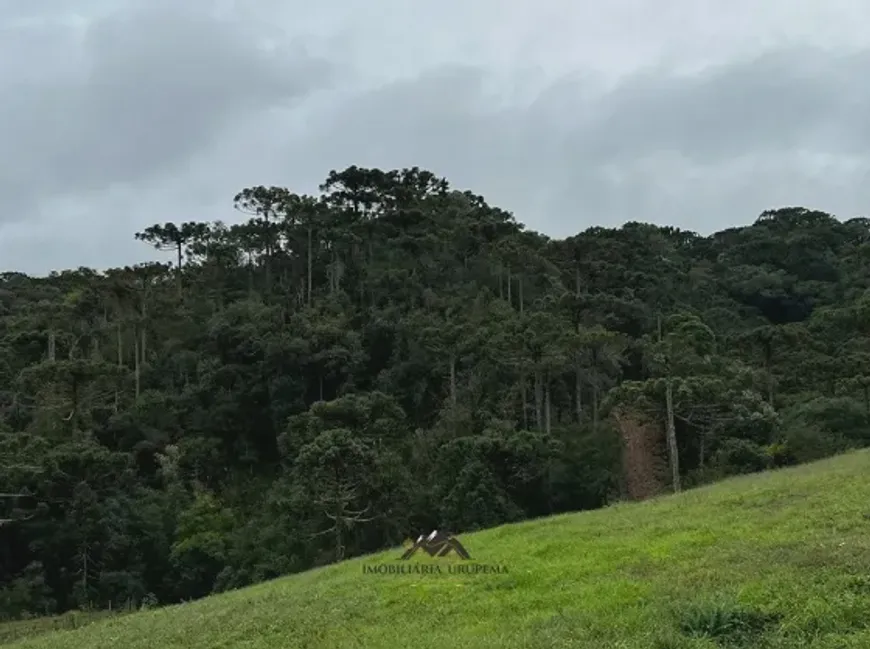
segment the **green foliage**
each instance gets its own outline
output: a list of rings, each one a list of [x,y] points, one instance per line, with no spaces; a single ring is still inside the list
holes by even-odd
[[[387,171],[354,167],[329,173],[317,196],[302,196],[281,187],[254,186],[238,192],[233,205],[249,219],[237,224],[194,222],[154,224],[135,237],[172,255],[172,264],[151,263],[99,272],[83,268],[37,278],[9,272],[0,276],[0,494],[0,617],[177,602],[378,550],[438,527],[459,532],[566,511],[597,508],[633,494],[629,478],[666,447],[671,471],[664,481],[647,471],[660,490],[813,459],[870,443],[870,327],[870,240],[866,224],[793,207],[765,213],[752,225],[706,236],[632,221],[619,229],[592,228],[561,241],[528,231],[510,214],[420,168]],[[650,442],[644,458],[634,454],[639,442]]]
[[[866,446],[870,440],[870,415],[860,402],[847,397],[826,397],[820,396],[793,406],[784,412],[783,431],[783,439],[786,451],[793,461],[800,462],[810,461],[854,448]]]
[[[695,605],[682,612],[679,623],[680,631],[688,637],[712,639],[721,647],[756,647],[764,634],[780,620],[782,616],[720,602],[716,602],[709,605]]]
[[[403,550],[397,545],[378,553],[201,600],[88,625],[74,632],[44,633],[15,641],[9,649],[152,649],[212,649],[219,647],[336,649],[340,648],[391,649],[411,644],[417,649],[460,647],[464,649],[862,649],[870,645],[870,581],[867,574],[870,523],[864,515],[870,512],[870,450],[766,474],[739,477],[683,494],[525,522],[459,535],[474,563],[504,566],[506,574],[449,574],[443,565],[462,560],[415,556],[410,563],[441,563],[442,574],[371,574],[363,566],[396,565]],[[56,618],[38,621],[43,630],[69,628]],[[0,625],[0,638],[20,636],[14,626]]]
[[[189,596],[201,596],[211,591],[214,582],[228,558],[229,535],[233,528],[234,522],[232,512],[221,504],[212,494],[202,491],[197,491],[191,504],[178,517],[175,542],[171,545],[170,560],[179,575],[179,588]]]

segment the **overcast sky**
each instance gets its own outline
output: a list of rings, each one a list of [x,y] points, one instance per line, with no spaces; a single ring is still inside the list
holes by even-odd
[[[800,204],[848,218],[870,212],[870,3],[865,0],[411,0],[256,0],[212,2],[205,0],[1,0],[0,5],[0,269],[36,273],[83,265],[101,268],[140,262],[155,257],[132,233],[158,221],[235,219],[231,196],[247,185],[276,184],[311,193],[331,169],[353,164],[391,168],[418,165],[448,178],[455,187],[475,191],[533,228],[561,238],[594,225],[618,226],[630,219],[675,225],[704,233],[752,221],[763,209]]]

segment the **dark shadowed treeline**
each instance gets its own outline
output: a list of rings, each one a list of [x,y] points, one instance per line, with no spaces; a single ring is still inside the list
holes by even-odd
[[[143,265],[100,273],[84,268],[38,279],[10,272],[0,276],[0,612],[8,618],[86,607],[112,608],[193,598],[390,546],[433,527],[464,531],[696,485],[729,475],[806,461],[866,443],[870,430],[870,222],[861,218],[842,223],[827,214],[794,208],[764,213],[753,225],[706,236],[633,222],[617,230],[594,228],[562,241],[527,231],[509,214],[418,169],[389,172],[354,168],[331,174],[316,198],[264,186],[242,191],[234,203],[251,217],[245,224],[187,223],[156,225],[135,236],[175,255],[173,265]]]

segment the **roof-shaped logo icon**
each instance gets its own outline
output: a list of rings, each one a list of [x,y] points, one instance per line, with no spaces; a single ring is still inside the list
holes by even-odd
[[[423,550],[432,557],[443,557],[448,555],[451,551],[456,553],[459,557],[466,560],[471,559],[468,553],[459,541],[449,533],[436,530],[426,536],[420,535],[410,548],[405,551],[401,557],[402,560],[407,560],[419,550]]]

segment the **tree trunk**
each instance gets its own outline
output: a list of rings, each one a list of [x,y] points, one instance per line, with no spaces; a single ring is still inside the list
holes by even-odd
[[[527,388],[527,378],[525,374],[522,374],[520,379],[521,389],[522,412],[523,424],[524,430],[528,430]]]
[[[82,561],[83,569],[82,567],[83,577],[83,587],[84,595],[86,603],[89,603],[88,586],[88,549],[87,544],[84,544],[82,548]]]
[[[592,427],[593,433],[597,432],[599,420],[599,389],[596,378],[596,382],[593,383],[592,390]]]
[[[117,358],[117,363],[119,368],[123,368],[123,343],[121,322],[116,323],[116,336]],[[114,394],[114,410],[116,414],[119,409],[119,405],[120,397],[118,389],[116,387]]]
[[[116,326],[116,337],[117,353],[118,367],[123,367],[123,344],[122,327],[120,321]]]
[[[255,288],[255,274],[253,256],[253,252],[248,252],[248,262],[247,266],[248,272],[248,289],[249,295],[253,296]]]
[[[371,274],[367,270],[366,275],[366,280],[363,284],[365,293],[368,297],[369,301],[368,305],[363,304],[362,306],[374,306],[376,302],[376,292],[373,283]],[[368,242],[368,268],[373,268],[375,259],[374,250],[372,239],[373,235],[371,229],[367,230]]]
[[[672,472],[672,479],[674,492],[680,492],[681,488],[678,451],[674,419],[673,390],[672,382],[669,378],[666,385],[666,434],[669,458]]]
[[[543,382],[540,370],[536,370],[534,376],[535,407],[536,421],[536,427],[539,432],[543,430]]]
[[[342,561],[344,557],[344,551],[341,525],[342,521],[340,511],[339,512],[336,517],[334,534],[335,536],[335,547],[336,561]]]
[[[141,355],[141,361],[144,365],[146,358],[146,333],[148,312],[146,300],[143,298],[141,312],[142,320],[140,337],[141,335],[141,347],[140,351]]]
[[[341,476],[338,466],[334,466],[335,502],[335,529],[334,534],[336,561],[341,561],[344,556],[344,551],[341,526],[344,516],[344,512],[346,505],[342,492],[341,485]]]
[[[273,249],[271,231],[271,224],[268,211],[263,214],[264,217],[266,241],[264,259],[265,291],[267,295],[271,292],[271,276],[272,270],[271,265],[271,261]]]
[[[176,241],[177,253],[177,269],[176,273],[177,281],[177,290],[179,298],[181,298],[183,294],[182,279],[182,249],[183,241]]]
[[[519,310],[521,316],[524,312],[524,292],[523,288],[524,284],[523,277],[524,277],[521,273],[518,277],[518,290]]]
[[[307,302],[310,307],[312,297],[312,291],[313,281],[312,277],[313,261],[312,227],[309,224],[307,235],[308,233],[308,243],[307,266]]]
[[[579,424],[582,420],[582,374],[579,360],[577,359],[575,369],[575,406],[576,422]]]
[[[545,430],[548,435],[551,431],[551,392],[549,383],[549,379],[545,382],[544,391],[545,415]]]
[[[452,405],[456,406],[457,398],[456,371],[456,359],[454,354],[451,354],[449,360],[450,386],[450,397]]]
[[[140,356],[140,346],[138,337],[134,337],[134,369],[135,391],[136,398],[138,398],[140,394],[140,380],[141,372],[140,363],[141,365]]]
[[[330,294],[334,294],[337,289],[337,263],[336,254],[333,248],[331,253],[330,276]]]
[[[508,267],[507,272],[507,298],[508,304],[512,306],[512,275],[510,267]]]
[[[67,425],[67,431],[70,436],[75,436],[79,433],[83,432],[78,425],[79,415],[79,405],[81,400],[80,387],[80,377],[77,372],[73,371],[70,378],[70,394],[71,410],[69,415],[66,419]]]

